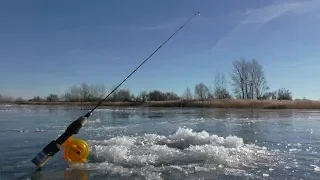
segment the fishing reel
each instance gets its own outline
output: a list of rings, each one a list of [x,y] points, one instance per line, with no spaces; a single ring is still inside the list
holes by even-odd
[[[90,151],[88,144],[84,140],[80,139],[73,139],[73,136],[72,136],[66,140],[61,146],[64,148],[63,155],[66,160],[70,163],[82,163],[86,162],[89,155],[89,151]]]
[[[73,162],[75,163],[80,162],[84,162],[86,161],[89,154],[89,148],[88,144],[84,141],[80,139],[73,139],[73,136],[77,134],[82,126],[87,122],[87,118],[82,116],[76,120],[71,123],[67,128],[65,132],[56,140],[51,141],[49,144],[32,159],[32,162],[39,168],[43,167],[46,162],[50,160],[53,156],[55,154],[63,148],[64,148],[64,158],[69,162]]]

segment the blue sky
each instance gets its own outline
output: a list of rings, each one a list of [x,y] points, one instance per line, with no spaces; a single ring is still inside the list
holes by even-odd
[[[72,0],[66,1],[45,1],[41,0],[23,1],[0,1],[0,94],[29,98],[36,95],[45,96],[51,93],[62,94],[70,85],[86,82],[90,84],[104,84],[108,90],[124,78],[194,13],[200,11],[201,15],[192,20],[188,25],[177,34],[129,79],[122,87],[129,88],[135,93],[140,91],[157,89],[165,91],[173,91],[180,94],[184,92],[187,86],[193,90],[195,83],[203,82],[212,88],[214,76],[217,70],[229,74],[232,70],[232,62],[242,57],[248,60],[255,58],[262,64],[269,85],[272,90],[284,87],[290,90],[295,99],[304,97],[316,100],[320,99],[319,71],[320,41],[320,1],[280,1],[252,0],[240,1],[234,0],[214,1],[210,0],[194,1],[189,0],[135,1],[105,1],[101,0],[93,1]]]

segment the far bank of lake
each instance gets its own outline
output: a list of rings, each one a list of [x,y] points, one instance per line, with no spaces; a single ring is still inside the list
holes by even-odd
[[[302,100],[253,100],[231,99],[224,99],[222,100],[215,99],[211,100],[202,101],[194,100],[187,100],[165,101],[157,101],[135,102],[103,102],[101,106],[131,106],[154,107],[182,107],[205,108],[236,108],[259,109],[320,109],[320,101]],[[49,102],[45,101],[41,102],[22,101],[18,102],[0,102],[0,104],[10,104],[33,105],[62,105],[85,106],[92,106],[97,104],[97,102],[67,102],[63,101],[55,102]]]

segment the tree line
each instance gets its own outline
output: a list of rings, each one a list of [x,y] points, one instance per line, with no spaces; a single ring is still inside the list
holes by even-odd
[[[127,101],[137,101],[141,102],[150,101],[186,100],[200,100],[202,101],[210,99],[229,99],[233,98],[240,99],[279,100],[292,100],[291,92],[288,89],[282,88],[270,92],[270,88],[267,84],[267,80],[261,64],[255,59],[248,61],[242,58],[242,59],[234,61],[232,64],[232,70],[229,81],[225,73],[221,72],[217,72],[213,79],[213,89],[211,89],[202,82],[195,85],[193,91],[188,86],[184,93],[180,96],[174,92],[162,92],[158,90],[147,91],[143,91],[135,95],[128,89],[121,89],[114,91],[112,95],[106,101],[110,101],[122,102]],[[63,95],[49,94],[48,96],[43,98],[38,96],[28,100],[30,101],[45,101],[52,102],[59,101],[82,102],[90,102],[102,100],[107,94],[104,85],[90,85],[86,83],[82,83],[80,86],[75,85],[71,86]],[[0,94],[0,101],[22,101],[22,98],[15,99],[10,97],[5,97]],[[230,92],[228,89],[228,83],[232,88]]]
[[[214,78],[213,83],[214,87],[212,91],[203,83],[196,84],[194,92],[194,98],[198,100],[217,99],[229,99],[234,98],[238,99],[242,99],[275,100],[292,100],[292,95],[290,91],[285,88],[281,88],[277,90],[271,91],[269,86],[267,84],[267,80],[264,73],[262,65],[255,59],[248,61],[242,58],[242,59],[232,62],[233,68],[230,74],[230,81],[228,81],[227,76],[221,72],[217,72]],[[192,96],[189,88],[188,87],[183,95],[184,99],[192,99]],[[227,87],[229,83],[232,86],[233,96],[232,96]]]
[[[102,100],[107,94],[104,85],[90,85],[86,83],[82,83],[80,86],[74,85],[68,88],[64,94],[59,96],[55,94],[51,94],[46,97],[35,96],[27,101],[42,102],[46,101],[49,102],[65,101],[72,102],[93,102]],[[131,102],[138,101],[136,102],[154,101],[160,101],[177,100],[181,99],[180,96],[173,92],[162,92],[158,90],[148,91],[150,92],[144,91],[140,92],[138,95],[134,95],[129,89],[119,89],[114,91],[111,95],[106,101],[117,102]],[[23,101],[21,98],[16,101]],[[9,100],[13,101],[13,97]]]

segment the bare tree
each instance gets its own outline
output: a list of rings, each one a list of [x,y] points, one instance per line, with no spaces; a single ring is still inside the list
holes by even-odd
[[[90,87],[87,83],[82,83],[80,87],[80,92],[81,100],[84,101],[88,101],[92,99]]]
[[[214,87],[217,88],[222,89],[226,88],[226,84],[227,82],[225,74],[221,72],[217,71],[214,79]]]
[[[82,83],[79,87],[75,85],[72,86],[68,89],[64,95],[64,97],[60,99],[64,99],[67,101],[95,101],[100,99],[104,97],[105,91],[105,89],[103,85],[89,85],[85,83]]]
[[[81,97],[80,98],[81,94],[80,96],[80,90],[76,85],[72,85],[67,91],[64,96],[65,101],[80,101]]]
[[[58,95],[52,94],[50,94],[50,95],[46,97],[46,101],[52,102],[56,102],[60,100],[59,99]]]
[[[192,94],[190,89],[189,88],[188,86],[187,88],[182,96],[183,99],[187,100],[191,100],[192,98]]]
[[[110,97],[111,101],[117,101],[117,99],[119,99],[118,95],[119,89],[116,89]],[[110,92],[114,89],[115,89],[117,85],[113,85],[110,91]]]
[[[180,98],[176,93],[172,92],[167,92],[165,93],[166,99],[167,100],[179,100]]]
[[[232,84],[234,88],[234,92],[238,98],[245,99],[260,99],[268,88],[267,83],[262,67],[258,62],[257,60],[253,59],[254,60],[248,62],[243,59],[241,59],[241,60],[233,62],[233,71],[231,75],[231,78],[233,82]]]
[[[204,100],[208,98],[209,94],[209,89],[205,84],[201,82],[202,83],[197,84],[195,87],[195,94],[196,98],[197,98],[203,101]]]
[[[91,85],[90,88],[91,100],[93,101],[97,101],[102,99],[103,97],[104,99],[105,93],[105,89],[104,85]]]
[[[230,99],[231,97],[230,93],[226,90],[228,89],[215,89],[214,94],[215,98],[220,99]]]
[[[290,91],[284,88],[282,88],[278,90],[278,94],[276,95],[278,95],[277,99],[280,100],[292,100],[292,96]]]
[[[257,60],[253,59],[250,64],[250,76],[251,98],[253,99],[255,98],[260,100],[265,91],[269,89],[269,88],[267,85],[267,81],[264,74],[262,67],[258,62]]]
[[[231,98],[231,96],[226,88],[226,85],[227,81],[225,76],[224,73],[218,72],[217,72],[215,77],[214,80],[214,91],[213,93],[215,98],[220,99],[227,99]]]
[[[233,62],[233,71],[231,75],[231,78],[233,82],[232,84],[234,87],[234,92],[238,98],[245,99],[246,99],[247,91],[247,64],[245,60],[243,59],[239,60],[241,61],[237,61]]]
[[[137,100],[140,101],[144,102],[148,100],[148,95],[147,91],[142,91],[142,93],[141,91],[137,97]]]
[[[151,91],[149,94],[148,100],[149,99],[151,101],[164,101],[166,100],[166,96],[164,92],[163,94],[162,92],[158,90],[153,90],[155,91]]]
[[[40,102],[45,100],[39,96],[35,96],[35,97],[29,100],[29,101]]]
[[[129,89],[122,89],[118,91],[117,94],[118,99],[115,100],[117,101],[129,101],[133,100],[130,98],[132,97],[130,93]]]

